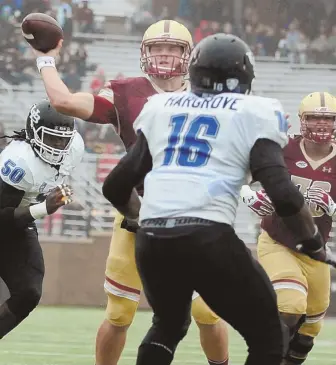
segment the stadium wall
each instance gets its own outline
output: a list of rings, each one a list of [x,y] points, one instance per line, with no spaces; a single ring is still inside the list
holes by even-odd
[[[106,302],[106,298],[103,287],[104,281],[104,274],[106,258],[108,254],[111,235],[110,233],[103,233],[88,239],[80,239],[43,237],[39,238],[44,252],[46,271],[41,305],[88,306],[104,306]],[[328,315],[336,317],[336,270],[332,270],[332,293],[331,304]],[[9,295],[3,284],[0,281],[0,303]],[[149,308],[144,296],[141,297],[140,309],[147,309]],[[255,255],[254,245],[252,249]]]

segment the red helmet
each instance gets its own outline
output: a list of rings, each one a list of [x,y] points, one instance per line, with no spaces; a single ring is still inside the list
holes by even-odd
[[[301,135],[306,139],[316,143],[328,143],[333,140],[336,127],[336,99],[330,94],[326,92],[314,92],[305,97],[301,102],[299,109],[299,115],[301,126]]]
[[[151,25],[145,32],[141,45],[141,59],[140,57],[141,68],[143,72],[151,76],[168,79],[173,77],[186,75],[188,72],[188,64],[192,46],[192,36],[185,26],[173,20],[162,20]],[[151,52],[152,46],[161,46],[165,49],[165,53],[161,52],[156,54]],[[169,48],[166,46],[177,46],[180,48],[177,54],[171,54]]]

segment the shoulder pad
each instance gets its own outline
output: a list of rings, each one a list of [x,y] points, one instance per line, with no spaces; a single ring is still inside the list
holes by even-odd
[[[78,167],[78,166],[81,162],[84,156],[85,148],[84,142],[80,134],[77,132],[74,137],[69,153],[60,168],[60,172],[65,175],[71,175],[74,169]]]
[[[34,184],[34,180],[33,173],[31,166],[34,162],[32,158],[30,162],[31,155],[26,153],[25,149],[16,148],[20,145],[10,148],[10,144],[1,154],[0,163],[0,175],[2,180],[8,184],[20,190],[29,191]],[[21,143],[26,143],[24,142],[17,142],[14,144]],[[14,140],[11,144],[15,142]],[[34,152],[31,150],[32,154]]]

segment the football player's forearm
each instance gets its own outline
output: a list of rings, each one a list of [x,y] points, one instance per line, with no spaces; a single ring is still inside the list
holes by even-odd
[[[127,218],[133,220],[137,220],[139,216],[140,206],[141,206],[141,202],[137,193],[135,189],[133,189],[130,197],[127,203],[125,204],[119,205],[115,205],[115,208],[123,215]]]
[[[299,212],[291,216],[281,217],[286,226],[290,229],[292,233],[296,235],[298,241],[308,240],[314,236],[316,229],[314,221],[309,209],[309,207],[305,204],[303,204]],[[319,246],[316,242],[316,247],[314,244],[310,247],[306,247],[309,249],[316,250],[320,248],[320,244]]]
[[[305,204],[303,196],[292,182],[283,158],[283,154],[279,145],[265,140],[259,140],[252,149],[250,157],[250,167],[254,180],[259,181],[262,185],[271,201],[277,215],[281,217],[284,223],[292,233],[296,237],[298,241],[309,239],[313,237],[315,232],[315,227],[313,219],[308,208]]]
[[[30,207],[22,207],[18,208],[10,207],[6,207],[8,208],[4,208],[0,209],[0,223],[3,228],[3,229],[7,230],[8,229],[25,228],[35,220],[31,214],[29,208]]]
[[[41,74],[45,87],[47,94],[52,105],[58,112],[75,117],[83,119],[88,119],[92,115],[94,108],[94,98],[92,94],[88,93],[71,93],[68,88],[62,80],[59,75],[56,68],[52,67],[43,67],[41,70]]]

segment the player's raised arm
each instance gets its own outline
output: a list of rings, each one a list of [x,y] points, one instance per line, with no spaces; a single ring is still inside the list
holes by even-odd
[[[62,46],[62,39],[56,48],[46,53],[39,52],[33,48],[33,51],[36,57],[37,66],[43,80],[46,92],[52,105],[58,112],[95,123],[105,124],[110,123],[110,119],[111,110],[114,111],[113,100],[113,93],[106,98],[101,96],[95,96],[87,92],[83,92],[71,93],[68,88],[62,80],[56,68],[56,59]]]

